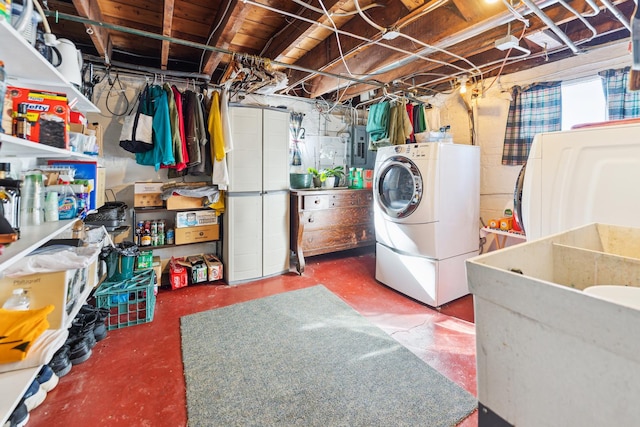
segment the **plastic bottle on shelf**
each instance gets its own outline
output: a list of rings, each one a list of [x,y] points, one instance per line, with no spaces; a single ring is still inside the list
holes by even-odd
[[[30,307],[30,299],[26,290],[22,288],[17,288],[13,290],[11,297],[8,298],[3,305],[2,308],[8,310],[28,310]]]
[[[63,187],[62,191],[59,195],[58,211],[60,220],[74,219],[77,217],[78,209],[78,202],[75,193],[70,185],[70,181],[63,181],[62,183]]]
[[[59,219],[59,197],[57,191],[48,191],[45,196],[45,222],[58,221]]]
[[[14,230],[19,230],[20,226],[20,181],[15,179],[11,173],[11,163],[0,163],[0,204],[2,208],[3,214]]]

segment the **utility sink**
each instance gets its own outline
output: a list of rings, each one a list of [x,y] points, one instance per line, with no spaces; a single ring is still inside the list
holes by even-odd
[[[479,426],[637,426],[640,419],[640,273],[640,229],[620,226],[593,223],[558,234],[471,258],[466,261],[469,288],[474,297],[476,333],[478,396],[480,405]]]

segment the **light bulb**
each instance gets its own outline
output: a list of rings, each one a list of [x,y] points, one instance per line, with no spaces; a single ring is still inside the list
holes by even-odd
[[[464,75],[460,77],[459,76],[458,82],[459,80],[460,88],[460,93],[462,94],[466,93],[467,88],[468,76]]]

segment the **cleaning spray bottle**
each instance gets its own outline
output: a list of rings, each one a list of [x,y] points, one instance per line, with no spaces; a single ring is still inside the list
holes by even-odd
[[[58,206],[59,218],[60,220],[73,219],[77,218],[78,206],[78,202],[75,193],[70,185],[70,181],[68,177],[60,176],[61,183],[63,187],[59,195],[59,202]]]

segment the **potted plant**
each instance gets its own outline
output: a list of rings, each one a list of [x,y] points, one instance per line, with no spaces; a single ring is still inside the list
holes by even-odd
[[[333,187],[338,187],[342,178],[345,174],[343,166],[334,166],[336,167],[325,169],[323,170],[327,177],[334,177],[334,182],[332,186]]]
[[[326,175],[324,175],[319,171],[315,168],[311,167],[308,168],[308,173],[312,175],[313,183],[313,187],[321,187],[322,183],[326,178]]]

